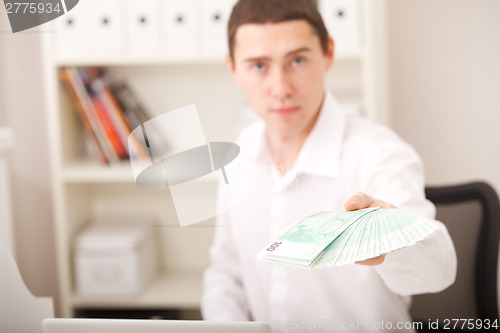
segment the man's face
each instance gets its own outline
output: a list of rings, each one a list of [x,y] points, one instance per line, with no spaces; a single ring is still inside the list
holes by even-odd
[[[313,126],[320,109],[324,94],[324,74],[331,67],[333,56],[333,41],[330,40],[330,50],[325,54],[321,48],[320,41],[313,29],[306,21],[298,20],[273,24],[248,24],[240,26],[235,37],[235,45],[232,59],[228,57],[228,64],[236,81],[244,91],[251,106],[266,123],[268,129],[271,133],[286,137],[298,135],[307,135]]]

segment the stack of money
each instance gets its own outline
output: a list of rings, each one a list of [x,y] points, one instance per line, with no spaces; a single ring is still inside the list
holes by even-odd
[[[307,268],[319,268],[346,265],[385,254],[400,248],[412,245],[426,237],[437,229],[436,225],[431,221],[406,210],[394,208],[381,208],[377,207],[353,211],[342,211],[336,212],[328,211],[320,212],[310,215],[287,228],[283,234],[260,251],[258,259],[275,263]]]

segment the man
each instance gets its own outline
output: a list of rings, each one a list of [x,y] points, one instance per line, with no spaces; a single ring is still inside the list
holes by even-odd
[[[256,260],[258,252],[290,224],[318,210],[353,210],[376,206],[405,208],[432,219],[435,211],[433,205],[425,199],[422,163],[415,151],[390,130],[358,116],[345,113],[330,93],[325,90],[324,75],[332,65],[334,54],[334,42],[328,35],[313,0],[240,0],[233,9],[228,28],[230,53],[227,64],[235,80],[245,93],[250,105],[261,119],[240,134],[238,143],[248,158],[250,192],[247,201],[218,218],[225,226],[217,228],[211,255],[212,264],[205,273],[202,312],[206,320],[253,320],[267,322],[275,332],[288,332],[302,329],[315,332],[332,330],[383,331],[391,328],[400,331],[412,331],[408,310],[411,294],[442,291],[455,280],[456,258],[453,245],[444,225],[436,221],[439,230],[415,245],[352,265],[314,270],[309,270],[272,264]]]

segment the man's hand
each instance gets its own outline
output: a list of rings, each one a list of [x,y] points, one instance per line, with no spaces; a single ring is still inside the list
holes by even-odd
[[[352,211],[367,208],[375,207],[390,208],[394,208],[394,206],[390,204],[384,202],[380,200],[375,199],[362,192],[359,192],[352,196],[345,202],[344,207],[348,211]],[[356,262],[356,264],[364,265],[369,266],[373,266],[378,265],[384,262],[385,254],[379,256],[361,261]]]

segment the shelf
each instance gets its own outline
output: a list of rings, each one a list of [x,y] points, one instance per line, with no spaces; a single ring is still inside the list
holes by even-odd
[[[110,297],[103,299],[81,297],[74,295],[72,301],[72,306],[80,308],[100,308],[104,307],[111,308],[165,308],[188,309],[199,309],[202,293],[202,272],[190,273],[182,272],[184,273],[168,273],[158,276],[146,289],[138,298]]]
[[[102,67],[125,66],[147,66],[168,65],[172,65],[219,64],[223,64],[224,60],[224,56],[164,56],[160,55],[156,56],[114,55],[82,55],[67,55],[63,56],[59,56],[56,60],[56,66],[98,66]]]
[[[134,184],[135,182],[130,163],[126,161],[116,165],[105,165],[95,161],[80,161],[78,162],[74,162],[64,167],[63,178],[66,183],[83,184],[88,183],[111,184]],[[207,175],[202,178],[198,178],[192,181],[209,185],[214,184],[217,182],[219,174],[216,171],[211,174]]]
[[[224,64],[225,55],[201,56],[196,55],[186,56],[178,56],[156,55],[151,56],[139,55],[89,55],[73,54],[75,55],[60,55],[55,59],[56,66],[97,66],[106,67],[129,66],[147,66],[170,65],[193,65]],[[364,50],[341,51],[335,55],[335,61],[358,61],[362,59],[364,54]]]
[[[63,178],[65,182],[72,183],[134,183],[133,174],[129,162],[125,162],[115,165],[104,165],[98,162],[92,161],[83,161],[79,162],[73,163],[64,168]]]

